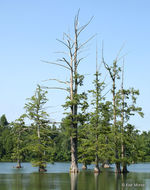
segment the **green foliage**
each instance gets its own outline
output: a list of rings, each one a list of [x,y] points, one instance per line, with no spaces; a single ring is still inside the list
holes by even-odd
[[[7,125],[9,124],[6,118],[5,114],[3,114],[0,119],[0,123],[1,127],[9,126]]]
[[[46,94],[47,92],[42,90],[40,86],[38,85],[36,90],[34,96],[28,99],[28,103],[25,104],[26,114],[26,115],[32,122],[30,128],[31,131],[29,136],[30,140],[28,144],[28,150],[31,151],[32,151],[32,163],[34,163],[34,166],[39,166],[39,168],[43,168],[46,164],[46,161],[53,161],[54,150],[53,149],[53,142],[51,137],[52,133],[51,132],[51,128],[49,125],[48,115],[46,112],[44,107],[47,101]]]
[[[6,117],[4,114],[0,117],[0,160],[3,161],[9,161],[11,157],[13,146],[13,141],[11,133],[11,127],[10,127]]]
[[[67,118],[63,118],[65,119],[62,119],[62,122],[59,128],[53,127],[53,134],[54,134],[53,138],[55,149],[55,160],[53,161],[70,161],[70,148],[71,150],[70,145],[70,133],[69,135],[70,124],[68,127]]]
[[[23,159],[26,152],[27,146],[26,148],[27,140],[27,134],[28,136],[27,130],[28,130],[26,126],[25,125],[24,119],[25,115],[23,115],[18,118],[18,119],[11,123],[12,130],[11,131],[13,139],[13,148],[12,157],[11,155],[12,160],[14,160],[20,163]]]

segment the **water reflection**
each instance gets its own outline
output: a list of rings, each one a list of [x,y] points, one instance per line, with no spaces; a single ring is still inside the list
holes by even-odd
[[[70,175],[71,189],[72,190],[77,190],[77,182],[78,174],[76,173],[71,173]]]
[[[99,173],[94,173],[95,185],[95,190],[98,190],[98,179]]]
[[[127,174],[124,175],[120,174],[116,174],[110,169],[105,169],[99,174],[94,174],[93,171],[88,170],[86,171],[82,171],[78,174],[60,173],[41,173],[41,174],[34,172],[36,173],[20,173],[20,171],[16,170],[12,173],[8,174],[0,174],[0,190],[123,190],[134,189],[138,190],[140,189],[145,190],[149,190],[150,188],[150,173],[141,173],[131,172]]]

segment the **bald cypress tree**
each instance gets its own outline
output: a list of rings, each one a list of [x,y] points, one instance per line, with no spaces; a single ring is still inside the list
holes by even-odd
[[[30,142],[28,146],[29,150],[31,151],[33,155],[32,162],[34,166],[38,166],[39,168],[39,172],[44,171],[46,171],[46,163],[47,153],[49,156],[49,161],[52,161],[53,159],[53,150],[51,134],[51,128],[49,125],[48,115],[46,111],[45,110],[45,105],[47,102],[47,96],[46,98],[47,91],[42,90],[40,86],[38,85],[36,89],[35,93],[32,97],[27,99],[29,101],[25,104],[26,114],[29,119],[30,119],[31,123],[31,127]]]
[[[116,86],[117,80],[118,79],[120,79],[120,73],[121,69],[122,68],[118,67],[118,57],[114,60],[112,66],[110,66],[105,62],[103,57],[102,56],[102,60],[106,69],[108,72],[112,81],[112,86],[111,91],[112,95],[113,111],[113,120],[112,131],[114,135],[114,139],[113,142],[114,142],[113,146],[114,150],[114,163],[115,161],[116,168],[115,172],[117,173],[121,173],[121,169],[120,164],[121,163],[120,158],[120,147],[119,149],[121,143],[120,128],[117,121],[117,109],[116,100],[117,96],[116,93],[117,84]]]
[[[70,123],[70,133],[71,157],[71,161],[70,172],[73,173],[77,173],[79,172],[78,165],[78,127],[79,121],[78,117],[80,101],[82,96],[83,95],[79,93],[79,89],[83,84],[83,82],[84,76],[79,74],[79,66],[82,61],[85,58],[81,56],[80,55],[83,49],[87,44],[94,36],[91,37],[83,42],[80,41],[80,37],[83,32],[87,27],[91,21],[92,17],[85,25],[79,25],[79,10],[77,14],[75,17],[74,21],[73,36],[69,34],[65,33],[63,35],[63,40],[57,40],[67,49],[64,53],[64,51],[57,52],[63,54],[65,54],[55,62],[51,62],[45,61],[44,62],[62,67],[66,69],[70,72],[70,80],[68,81],[62,81],[59,79],[48,79],[50,80],[54,80],[62,84],[64,84],[68,86],[66,87],[46,87],[44,88],[51,89],[57,89],[64,90],[68,92],[67,100],[64,106],[70,110],[70,113],[68,113],[68,119],[70,119],[71,120],[67,122]]]

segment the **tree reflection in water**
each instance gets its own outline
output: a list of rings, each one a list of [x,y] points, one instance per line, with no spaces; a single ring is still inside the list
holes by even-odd
[[[76,173],[70,173],[71,189],[72,190],[77,190],[77,184],[78,174]]]

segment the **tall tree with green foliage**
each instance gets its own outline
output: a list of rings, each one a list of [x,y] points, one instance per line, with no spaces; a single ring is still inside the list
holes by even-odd
[[[26,148],[27,143],[27,139],[26,138],[28,133],[25,131],[27,131],[27,127],[25,125],[24,119],[25,115],[23,115],[18,118],[18,119],[11,123],[12,129],[13,143],[14,148],[13,146],[13,148],[12,159],[17,161],[17,165],[16,168],[22,168],[21,163],[23,159],[24,154],[27,147]]]
[[[87,169],[87,165],[91,164],[91,163],[93,160],[93,156],[89,148],[90,144],[89,143],[89,126],[89,122],[90,116],[88,110],[89,107],[87,94],[84,94],[84,97],[81,105],[80,106],[81,111],[79,116],[79,120],[78,135],[78,156],[79,162],[81,162],[83,164],[82,169],[85,170]]]
[[[90,144],[90,148],[93,153],[94,157],[95,157],[94,162],[95,160],[95,166],[94,171],[95,173],[99,173],[100,171],[99,164],[100,160],[103,164],[103,162],[106,162],[106,160],[110,160],[109,157],[111,150],[109,142],[110,137],[109,136],[110,132],[111,132],[110,128],[111,112],[112,114],[111,109],[110,102],[106,101],[105,98],[104,90],[105,88],[105,84],[103,80],[101,83],[101,74],[98,70],[98,66],[96,64],[96,70],[94,84],[94,89],[89,91],[91,93],[92,93],[93,98],[91,104],[93,106],[93,110],[90,114],[90,126],[89,124],[90,130],[90,138],[89,136]]]
[[[98,173],[100,172],[99,163],[99,152],[101,148],[101,143],[99,141],[100,137],[100,133],[102,125],[101,116],[103,104],[102,101],[103,101],[102,92],[104,89],[104,82],[100,82],[99,78],[100,74],[96,68],[95,80],[94,81],[95,90],[91,90],[90,92],[92,93],[94,98],[93,97],[92,105],[94,106],[94,110],[92,114],[91,112],[90,124],[91,128],[90,130],[92,139],[89,140],[92,140],[91,147],[92,148],[93,146],[93,153],[95,156],[95,165],[94,172]]]
[[[113,102],[112,100],[113,106],[113,124],[112,129],[114,136],[114,160],[116,167],[115,173],[121,173],[120,163],[120,161],[121,163],[119,154],[120,150],[121,139],[119,126],[117,120],[117,114],[116,97],[116,92],[117,84],[116,86],[117,79],[120,79],[120,73],[121,69],[122,68],[118,67],[118,57],[113,61],[113,65],[111,66],[110,66],[104,61],[104,57],[102,57],[102,61],[105,67],[109,74],[112,81],[112,86],[111,90],[112,96]]]
[[[32,161],[34,166],[38,166],[39,167],[39,171],[46,171],[46,164],[47,156],[49,157],[49,161],[51,160],[52,162],[54,153],[52,144],[53,145],[51,137],[51,128],[49,125],[48,115],[46,111],[45,112],[45,107],[44,107],[47,102],[47,98],[46,97],[47,91],[43,91],[39,85],[38,85],[36,89],[35,93],[32,97],[27,99],[28,101],[29,102],[25,104],[26,114],[28,118],[32,121],[31,126],[31,131],[30,140],[31,142],[28,147],[29,147],[30,151],[32,151],[33,156]]]
[[[127,164],[131,163],[132,158],[130,159],[127,155],[127,146],[128,148],[128,156],[130,151],[133,149],[129,150],[129,146],[130,148],[132,147],[127,145],[129,141],[132,145],[133,144],[134,140],[134,138],[132,138],[132,133],[134,133],[134,127],[131,127],[131,124],[129,124],[130,119],[137,113],[142,117],[144,116],[143,112],[141,107],[136,106],[137,97],[139,94],[139,90],[135,90],[134,88],[126,89],[124,89],[124,67],[122,70],[122,79],[121,88],[116,94],[116,100],[117,112],[117,116],[120,117],[120,121],[121,141],[121,153],[122,169],[122,173],[127,173]],[[130,135],[129,133],[130,130]],[[118,119],[119,121],[119,118]],[[133,139],[133,142],[132,141]]]

